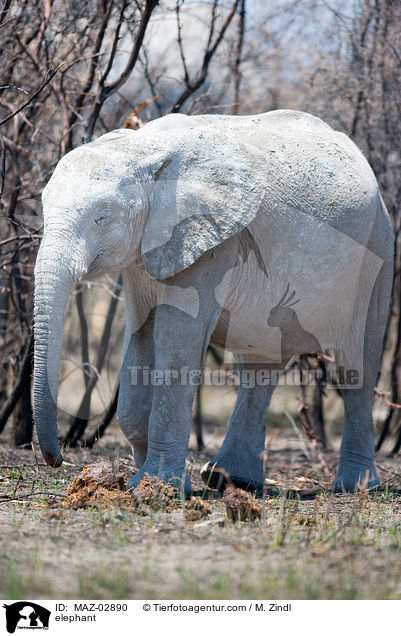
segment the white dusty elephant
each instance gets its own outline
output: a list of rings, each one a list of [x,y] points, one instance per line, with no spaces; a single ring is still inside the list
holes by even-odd
[[[69,153],[59,163],[43,193],[45,228],[35,270],[35,345],[34,414],[41,449],[48,464],[56,467],[63,461],[58,440],[56,411],[61,344],[67,301],[74,281],[105,272],[123,271],[126,306],[126,327],[117,420],[132,446],[139,470],[128,486],[136,486],[146,472],[174,482],[184,480],[186,492],[191,486],[184,471],[195,385],[209,342],[233,352],[243,374],[236,404],[224,443],[217,457],[202,469],[203,479],[213,487],[223,489],[225,471],[239,487],[262,489],[266,411],[276,383],[271,370],[282,370],[293,355],[331,350],[343,372],[339,381],[345,404],[344,432],[335,489],[352,490],[362,481],[375,488],[380,485],[374,463],[373,396],[382,348],[392,282],[393,256],[393,231],[374,176],[366,160],[350,140],[314,116],[295,111],[281,110],[253,116],[200,116],[170,115],[154,121],[137,131],[117,130]],[[249,383],[249,370],[257,371],[257,381]]]

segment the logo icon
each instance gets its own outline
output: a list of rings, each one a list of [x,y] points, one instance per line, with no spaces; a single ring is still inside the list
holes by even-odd
[[[49,620],[51,612],[47,609],[39,605],[29,601],[21,601],[9,605],[5,604],[3,606],[6,611],[6,625],[8,633],[13,634],[17,628],[20,629],[48,629]]]

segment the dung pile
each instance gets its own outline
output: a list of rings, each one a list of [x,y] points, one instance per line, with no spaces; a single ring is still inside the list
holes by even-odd
[[[137,507],[144,513],[148,510],[168,512],[173,512],[179,508],[180,503],[178,490],[170,484],[165,482],[158,477],[150,477],[145,475],[137,487],[132,492],[132,497],[135,502]]]
[[[81,473],[70,484],[67,491],[67,496],[63,503],[63,507],[69,509],[88,508],[92,507],[104,509],[120,508],[125,509],[130,509],[141,515],[147,515],[154,511],[174,512],[179,506],[178,491],[171,484],[167,484],[157,477],[152,478],[145,476],[135,490],[126,491],[126,476],[122,473],[114,473],[112,465],[109,461],[102,460],[93,464],[84,467]]]
[[[207,518],[211,511],[210,505],[199,496],[194,496],[185,503],[185,517],[186,521],[198,521]]]
[[[63,507],[69,509],[96,507],[109,509],[110,508],[132,508],[136,505],[131,496],[126,490],[126,480],[125,475],[121,473],[115,474],[111,462],[102,460],[93,464],[84,467],[80,474],[72,481],[67,490],[67,496],[63,503]]]
[[[250,493],[235,487],[234,485],[230,485],[224,490],[223,501],[224,501],[228,518],[231,522],[242,521],[253,521],[260,520],[262,511],[262,507]]]

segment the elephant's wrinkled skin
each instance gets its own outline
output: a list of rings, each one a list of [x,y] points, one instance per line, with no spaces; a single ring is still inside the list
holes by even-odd
[[[339,365],[351,370],[352,381],[342,387],[345,406],[344,432],[335,489],[353,490],[368,474],[368,487],[380,486],[374,463],[373,392],[380,359],[392,280],[393,232],[374,176],[362,154],[348,138],[309,114],[282,110],[249,117],[168,115],[136,131],[117,130],[67,154],[59,163],[43,194],[45,230],[35,269],[35,349],[34,412],[40,445],[47,463],[57,467],[62,461],[57,434],[56,410],[61,343],[67,301],[73,282],[94,274],[123,271],[126,304],[126,324],[118,415],[119,424],[134,448],[135,460],[140,469],[129,484],[134,487],[145,473],[174,481],[184,476],[195,384],[176,377],[178,370],[200,370],[209,341],[234,352],[243,369],[282,369],[292,355],[332,349]],[[221,474],[212,465],[223,468],[240,487],[262,488],[265,414],[275,386],[258,382],[255,386],[241,385],[226,439],[215,460],[203,468],[203,479],[215,487],[223,488]],[[145,385],[141,368],[157,369],[159,381],[167,369],[171,380]]]

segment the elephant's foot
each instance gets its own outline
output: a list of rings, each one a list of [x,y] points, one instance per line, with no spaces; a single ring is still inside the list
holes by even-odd
[[[145,435],[135,430],[133,432],[131,428],[125,425],[123,427],[119,421],[121,429],[125,436],[128,440],[131,445],[134,456],[135,463],[138,468],[142,468],[145,462],[148,451],[148,441],[147,430]]]
[[[375,468],[374,463],[368,464],[363,464],[347,463],[340,461],[336,477],[332,484],[332,490],[336,492],[353,492],[363,490],[380,490],[381,486],[379,477]]]
[[[205,484],[210,488],[223,492],[229,483],[233,483],[237,487],[259,495],[263,495],[264,478],[263,461],[255,456],[244,458],[240,461],[236,461],[229,455],[219,453],[216,457],[205,464],[201,470],[201,477]]]
[[[160,471],[148,469],[144,466],[128,481],[127,489],[136,488],[145,476],[151,477],[158,477],[166,483],[169,483],[177,489],[181,496],[183,495],[186,498],[190,498],[192,491],[191,482],[185,470],[180,476],[176,476],[178,471],[168,471],[166,470]]]
[[[144,465],[146,458],[147,449],[145,448],[146,449],[139,448],[134,446],[133,449],[134,460],[137,467],[139,469]]]

